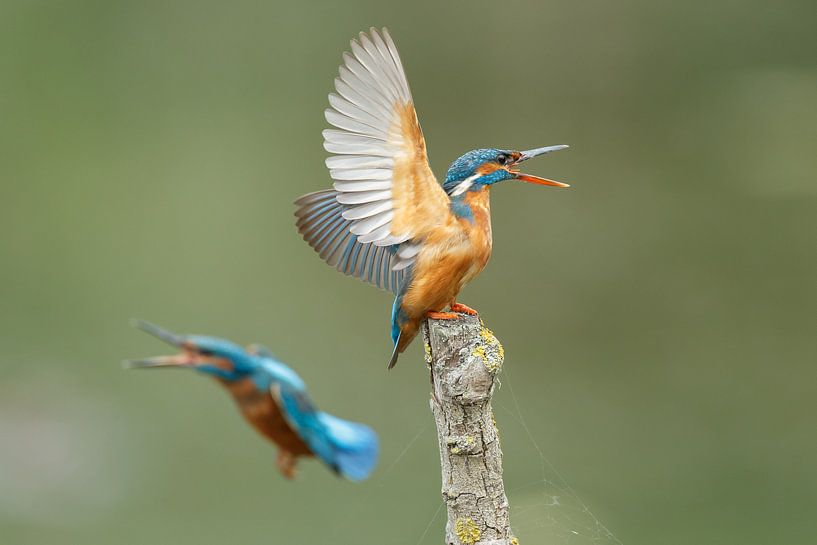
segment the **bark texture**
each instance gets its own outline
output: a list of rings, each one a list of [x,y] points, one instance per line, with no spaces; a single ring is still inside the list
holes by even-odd
[[[491,401],[504,358],[503,348],[491,331],[475,316],[460,315],[457,320],[428,320],[423,327],[427,363],[431,369],[432,389],[431,407],[437,426],[442,474],[442,495],[447,507],[448,519],[445,538],[446,545],[518,545],[509,525],[508,505],[502,475],[502,453]]]

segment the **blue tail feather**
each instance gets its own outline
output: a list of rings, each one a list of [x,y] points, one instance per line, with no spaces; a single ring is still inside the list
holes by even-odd
[[[304,390],[285,387],[279,385],[274,392],[288,421],[319,459],[348,479],[357,481],[366,478],[376,465],[378,454],[378,439],[374,431],[364,425],[340,419],[327,413],[317,411]]]
[[[374,431],[367,426],[338,418],[326,413],[318,413],[318,418],[324,426],[329,441],[334,447],[332,451],[332,460],[324,460],[334,466],[345,477],[353,481],[364,480],[376,466],[379,450],[378,438]]]

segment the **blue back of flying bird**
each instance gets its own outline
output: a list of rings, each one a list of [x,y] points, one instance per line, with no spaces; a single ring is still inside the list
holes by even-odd
[[[229,341],[215,337],[196,335],[178,335],[146,322],[137,322],[137,327],[181,349],[179,354],[130,361],[127,366],[135,368],[189,368],[215,378],[232,394],[244,416],[257,431],[275,443],[279,447],[278,467],[286,477],[294,477],[296,457],[314,455],[336,472],[351,480],[364,480],[375,467],[378,457],[378,437],[368,426],[338,418],[318,410],[310,398],[305,383],[295,371],[273,357],[267,349],[255,345],[245,349]]]

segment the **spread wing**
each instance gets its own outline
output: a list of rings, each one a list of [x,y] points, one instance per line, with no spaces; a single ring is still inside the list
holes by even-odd
[[[335,468],[334,457],[334,447],[330,439],[328,431],[318,417],[319,413],[306,392],[292,387],[288,384],[273,382],[270,386],[270,393],[290,426],[304,441],[313,453],[330,466]]]
[[[298,207],[296,226],[303,237],[318,253],[323,260],[344,274],[356,276],[381,288],[397,293],[404,277],[403,264],[394,246],[377,246],[371,243],[360,243],[357,236],[350,231],[352,220],[344,219],[342,215],[346,207],[337,202],[338,191],[330,189],[304,195],[295,202]],[[407,250],[402,250],[401,255],[405,254]]]
[[[338,217],[317,236],[327,235],[325,240],[338,230],[338,237],[326,248],[309,233],[302,230],[303,237],[324,256],[337,256],[345,250],[341,242],[332,254],[332,244],[349,232],[355,237],[349,252],[363,252],[354,245],[373,245],[377,247],[392,247],[390,256],[376,258],[389,264],[389,271],[398,271],[411,264],[418,250],[416,243],[451,216],[449,198],[435,178],[428,164],[425,142],[398,52],[387,30],[371,29],[369,34],[361,33],[358,41],[351,41],[352,53],[344,53],[344,62],[335,81],[336,92],[329,95],[330,107],[325,112],[327,121],[336,128],[324,130],[324,148],[334,155],[325,160],[334,181],[335,199],[339,207]],[[302,208],[299,212],[299,223],[314,224],[312,215]],[[358,267],[357,276],[367,267]]]

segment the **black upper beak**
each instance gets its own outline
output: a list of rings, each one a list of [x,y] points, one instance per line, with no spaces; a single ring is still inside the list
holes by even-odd
[[[133,320],[133,326],[173,346],[182,347],[185,341],[184,337],[173,333],[155,324],[141,320]]]
[[[528,150],[521,152],[521,156],[517,163],[519,163],[537,156],[556,151],[568,148],[568,145],[552,145],[554,146],[549,146]]]

